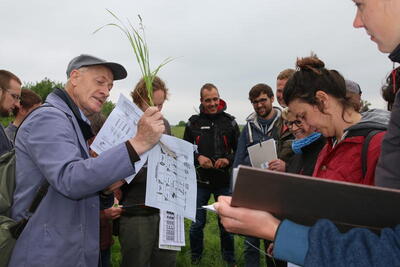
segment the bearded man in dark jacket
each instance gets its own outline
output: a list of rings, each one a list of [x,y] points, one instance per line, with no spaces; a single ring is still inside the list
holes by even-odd
[[[212,193],[216,199],[221,195],[230,195],[230,169],[233,162],[240,131],[234,117],[225,112],[226,108],[226,103],[219,96],[218,90],[215,85],[208,83],[203,85],[200,91],[200,114],[191,116],[186,126],[183,139],[198,146],[198,151],[195,156],[195,164],[197,172],[197,205],[196,222],[193,222],[190,229],[190,237],[192,264],[199,264],[203,250],[203,231],[206,221],[206,211],[201,207],[207,204]],[[235,265],[234,252],[234,243],[233,236],[224,229],[219,220],[218,221],[220,230],[221,252],[224,260],[230,265]]]

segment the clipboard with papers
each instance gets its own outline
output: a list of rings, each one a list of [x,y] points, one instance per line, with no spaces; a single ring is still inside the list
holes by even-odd
[[[271,139],[258,143],[248,147],[247,149],[248,151],[251,164],[253,167],[265,169],[268,168],[268,163],[273,160],[277,159],[277,154],[276,147],[274,139],[271,138]]]
[[[240,165],[238,169],[232,196],[232,206],[268,211],[281,219],[289,219],[295,222],[307,225],[312,225],[319,219],[325,218],[334,222],[341,231],[346,231],[353,227],[361,227],[376,231],[386,227],[393,227],[400,224],[400,213],[397,206],[400,202],[400,190],[384,188],[318,178],[281,172],[277,172]]]

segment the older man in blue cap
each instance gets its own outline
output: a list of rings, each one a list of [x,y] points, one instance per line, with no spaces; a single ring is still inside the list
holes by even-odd
[[[21,126],[17,134],[15,143],[17,160],[16,183],[12,216],[16,220],[30,218],[18,239],[8,266],[98,266],[99,256],[99,221],[100,199],[107,199],[108,191],[104,189],[123,178],[135,173],[134,163],[139,160],[139,156],[157,143],[164,129],[162,116],[155,107],[148,108],[140,120],[136,136],[94,158],[89,157],[87,141],[92,135],[87,117],[100,111],[108,96],[114,81],[125,78],[128,74],[122,65],[110,62],[88,55],[80,55],[70,62],[67,69],[68,80],[64,89],[57,88],[47,97],[45,106],[34,111]],[[27,210],[39,187],[49,184],[47,193],[40,203],[37,209],[32,216]]]

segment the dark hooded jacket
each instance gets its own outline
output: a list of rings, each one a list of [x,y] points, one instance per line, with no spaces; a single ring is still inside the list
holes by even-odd
[[[191,116],[186,126],[183,139],[193,144],[197,145],[197,152],[195,156],[195,162],[198,185],[215,188],[227,187],[230,183],[230,175],[229,171],[234,159],[234,157],[240,132],[237,122],[233,116],[225,112],[226,108],[226,104],[221,98],[217,114],[206,114],[202,105],[200,105],[200,114]],[[227,167],[218,169],[214,168],[209,169],[201,168],[197,160],[200,155],[210,158],[214,162],[220,158],[225,158],[229,160],[229,164]]]
[[[294,137],[283,123],[282,113],[281,109],[277,107],[273,107],[276,114],[269,126],[265,128],[258,123],[258,116],[256,112],[251,113],[246,119],[246,125],[243,129],[239,138],[239,142],[233,166],[235,168],[239,165],[244,165],[251,166],[249,155],[247,148],[255,144],[260,143],[271,138],[275,140],[278,158],[286,162],[294,155],[291,147]]]

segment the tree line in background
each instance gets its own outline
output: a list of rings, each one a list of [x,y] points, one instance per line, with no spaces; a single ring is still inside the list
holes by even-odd
[[[64,88],[65,84],[61,82],[52,81],[48,78],[44,78],[43,80],[35,83],[30,82],[23,86],[24,89],[29,89],[35,92],[41,97],[44,102],[47,97],[47,95],[51,93],[55,87]],[[111,113],[115,106],[115,104],[108,100],[102,107],[102,112],[106,117]],[[368,111],[371,104],[366,100],[362,100],[362,104],[360,112]],[[15,118],[11,117],[0,118],[0,122],[5,126],[6,126]],[[187,123],[184,121],[179,121],[176,126],[180,127],[184,127]]]

